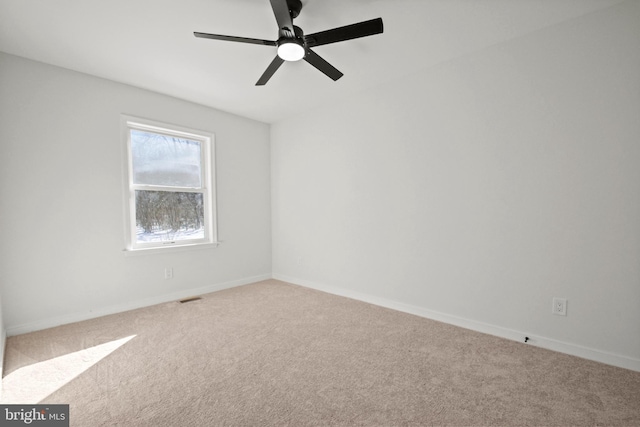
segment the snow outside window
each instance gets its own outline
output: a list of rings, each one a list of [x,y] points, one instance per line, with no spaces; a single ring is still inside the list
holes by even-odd
[[[127,250],[133,250],[211,244],[216,242],[212,175],[213,159],[213,135],[205,133],[130,117],[124,117],[123,121],[126,134],[127,158]]]

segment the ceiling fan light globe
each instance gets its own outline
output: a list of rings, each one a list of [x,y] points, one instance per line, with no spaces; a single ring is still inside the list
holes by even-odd
[[[292,42],[284,42],[279,45],[277,49],[277,55],[282,59],[286,61],[297,61],[303,59],[305,55],[305,50],[303,46],[295,42],[291,41]]]

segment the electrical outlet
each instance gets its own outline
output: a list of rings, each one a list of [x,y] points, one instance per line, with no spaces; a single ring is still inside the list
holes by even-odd
[[[567,299],[561,298],[556,298],[554,297],[552,301],[552,313],[557,315],[566,316],[567,314]]]
[[[166,269],[165,267],[164,277],[166,280],[174,278],[173,277],[173,268],[169,267],[167,267]]]

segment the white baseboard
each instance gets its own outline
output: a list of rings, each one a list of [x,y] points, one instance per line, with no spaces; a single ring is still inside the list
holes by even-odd
[[[610,365],[640,372],[640,360],[607,352],[530,334],[523,332],[439,312],[408,304],[345,289],[326,285],[285,275],[274,273],[272,277],[278,280],[365,302],[430,319],[457,326],[467,329],[524,343],[525,336],[529,338],[527,344],[567,354]]]
[[[110,306],[87,311],[74,313],[17,325],[8,325],[6,329],[6,335],[12,336],[45,329],[57,326],[90,319],[140,308],[182,299],[189,297],[213,292],[257,282],[271,278],[271,274],[263,274],[265,275],[254,276],[227,282],[191,289],[176,292]]]

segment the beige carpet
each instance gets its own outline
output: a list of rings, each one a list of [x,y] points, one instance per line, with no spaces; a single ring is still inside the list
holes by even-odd
[[[16,399],[71,404],[71,426],[284,426],[351,425],[370,426],[456,425],[551,426],[640,425],[640,373],[604,365],[467,330],[356,301],[272,280],[205,295],[198,302],[165,304],[9,338],[6,353],[3,403]]]

